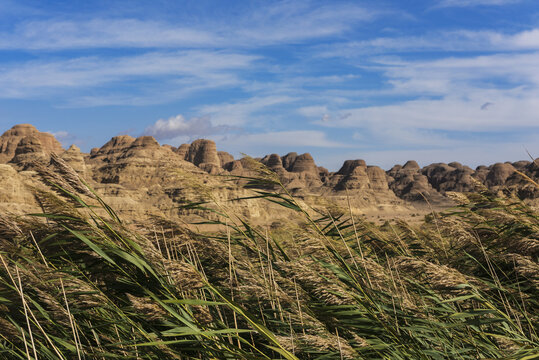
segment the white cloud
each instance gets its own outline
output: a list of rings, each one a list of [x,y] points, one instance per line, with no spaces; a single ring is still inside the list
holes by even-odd
[[[152,125],[146,128],[145,134],[153,136],[157,139],[171,139],[179,137],[201,137],[228,132],[234,128],[224,125],[214,126],[209,117],[197,117],[187,120],[182,115],[178,115],[167,119],[159,119]]]
[[[437,7],[465,7],[482,6],[480,5],[487,6],[497,6],[513,4],[521,2],[523,0],[441,0],[437,5]]]
[[[524,138],[529,129],[538,129],[539,95],[539,53],[499,54],[484,56],[453,58],[444,58],[436,60],[408,61],[396,59],[381,59],[376,69],[382,72],[391,88],[380,93],[383,95],[393,94],[416,97],[412,100],[396,102],[384,105],[342,108],[336,112],[330,113],[330,120],[317,122],[321,126],[349,128],[356,129],[356,139],[367,148],[376,142],[399,148],[448,149],[471,145],[465,141],[459,140],[455,134],[464,132],[473,133],[520,132],[520,137]]]
[[[508,36],[505,41],[517,48],[528,49],[539,49],[539,29],[536,28],[531,30],[521,32],[511,36]]]
[[[526,91],[513,93],[501,91],[469,94],[467,99],[456,96],[447,96],[441,99],[426,99],[414,100],[388,105],[346,109],[341,111],[351,115],[344,118],[339,118],[327,123],[319,123],[326,126],[367,128],[375,130],[379,127],[383,128],[404,129],[426,129],[448,131],[493,131],[516,130],[528,127],[538,127],[537,116],[539,112],[539,104],[536,100],[539,92],[527,93]],[[485,109],[480,109],[487,101],[495,104]]]
[[[52,18],[45,20],[21,22],[10,32],[0,33],[0,49],[17,49],[50,50],[104,48],[195,48],[213,47],[217,48],[271,45],[302,42],[311,39],[337,35],[349,30],[358,23],[372,20],[376,16],[374,12],[353,4],[334,4],[315,7],[308,1],[278,1],[251,9],[245,7],[240,15],[233,16],[229,15],[227,22],[200,16],[197,22],[174,24],[169,22],[128,18],[98,18],[70,20]]]
[[[15,65],[4,66],[0,74],[0,97],[24,98],[39,94],[43,95],[45,89],[53,89],[86,88],[112,84],[137,78],[146,80],[147,84],[159,79],[161,84],[165,84],[173,88],[189,88],[197,90],[201,88],[213,88],[223,86],[237,86],[242,82],[235,73],[239,70],[243,70],[251,66],[258,57],[247,55],[216,51],[184,51],[182,52],[154,52],[141,55],[112,58],[88,57],[54,61],[33,61]],[[125,90],[136,97],[131,87]]]
[[[429,61],[408,61],[380,60],[378,69],[384,73],[395,92],[421,94],[462,94],[468,92],[472,89],[485,89],[508,88],[520,86],[530,86],[535,87],[539,86],[539,69],[536,65],[539,61],[539,52],[534,53],[514,54],[499,54],[483,56],[458,58],[453,57]]]
[[[186,27],[176,27],[153,21],[145,21],[134,19],[92,19],[84,21],[56,20],[34,21],[19,24],[12,33],[4,33],[0,38],[0,48],[7,49],[45,49],[49,50],[95,48],[135,47],[146,48],[202,46],[214,45],[220,40],[217,36],[206,31],[197,30]]]
[[[515,33],[505,33],[488,30],[475,31],[469,30],[433,31],[417,36],[380,37],[361,41],[351,41],[326,45],[318,47],[317,56],[330,58],[343,57],[352,59],[369,54],[374,55],[397,53],[418,53],[426,51],[457,52],[476,52],[481,51],[486,52],[539,50],[539,27]]]
[[[234,30],[236,41],[257,44],[266,44],[298,42],[306,40],[340,34],[350,29],[356,24],[371,20],[377,16],[376,12],[351,4],[341,4],[335,3],[313,8],[309,1],[281,1],[261,8],[257,11],[247,15],[240,23],[240,27]]]

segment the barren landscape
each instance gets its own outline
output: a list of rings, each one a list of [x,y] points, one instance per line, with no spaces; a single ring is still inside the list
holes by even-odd
[[[7,359],[131,358],[136,359],[471,359],[484,358],[533,359],[538,357],[539,223],[537,212],[539,165],[537,160],[493,164],[472,169],[459,163],[436,163],[421,168],[413,159],[386,171],[359,159],[347,160],[336,173],[318,166],[310,154],[271,154],[261,158],[237,158],[218,150],[214,141],[201,139],[178,147],[160,144],[150,136],[118,136],[87,154],[72,144],[66,151],[52,135],[25,123],[7,130],[0,138],[0,357]]]
[[[232,155],[217,149],[215,142],[202,139],[176,147],[160,144],[151,136],[132,137],[127,135],[116,136],[101,147],[92,149],[89,154],[82,153],[74,144],[66,150],[51,134],[39,131],[30,124],[15,125],[0,137],[0,157],[3,183],[0,206],[5,209],[38,210],[39,206],[25,184],[40,184],[36,171],[47,166],[53,153],[71,167],[108,203],[127,221],[137,223],[155,217],[165,217],[176,220],[183,219],[189,214],[179,208],[189,202],[204,201],[204,195],[196,190],[196,184],[204,185],[216,199],[233,204],[234,210],[256,224],[288,217],[280,211],[254,201],[233,203],[228,200],[249,196],[250,192],[244,188],[241,178],[259,175],[257,169],[262,166],[274,173],[287,191],[297,199],[314,208],[331,206],[340,210],[351,208],[352,214],[376,221],[399,217],[407,220],[456,205],[450,195],[454,192],[476,192],[484,187],[495,194],[519,198],[531,206],[536,206],[539,192],[533,181],[539,177],[539,167],[533,159],[509,163],[498,163],[473,169],[457,162],[431,164],[421,168],[414,159],[386,171],[375,165],[368,165],[361,159],[346,160],[338,171],[332,172],[318,166],[310,154],[289,153],[285,155],[270,154],[263,157],[234,159]]]
[[[116,0],[112,1],[0,0],[0,360],[279,360],[491,360],[539,360],[539,0]]]

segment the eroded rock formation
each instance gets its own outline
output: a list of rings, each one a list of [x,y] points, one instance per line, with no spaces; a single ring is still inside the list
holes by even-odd
[[[40,132],[33,126],[29,124],[19,124],[21,125],[16,125],[4,133],[0,138],[0,163],[6,163],[12,160],[16,153],[19,143],[25,138],[32,137],[32,140],[25,140],[27,146],[35,147],[38,146],[42,149],[39,151],[48,154],[53,152],[60,153],[64,151],[61,145],[52,134],[44,132]],[[21,147],[19,154],[24,151]],[[28,144],[32,141],[33,145]]]
[[[450,191],[473,192],[482,186],[496,192],[512,193],[523,198],[539,199],[539,189],[529,180],[536,181],[539,177],[539,167],[536,162],[520,161],[513,163],[499,163],[489,166],[480,166],[474,169],[456,162],[431,164],[422,168],[413,160],[385,171],[377,166],[368,165],[363,159],[347,160],[337,172],[331,172],[317,165],[310,154],[289,153],[283,156],[271,154],[259,159],[244,158],[236,160],[231,154],[218,150],[214,141],[201,139],[177,147],[159,144],[153,137],[145,136],[135,138],[125,135],[114,137],[100,148],[93,149],[89,154],[84,154],[74,144],[65,151],[51,134],[40,132],[31,125],[17,125],[0,136],[0,161],[3,174],[0,178],[4,190],[0,192],[0,202],[13,203],[18,196],[23,201],[29,201],[28,195],[8,195],[23,191],[21,183],[32,177],[32,167],[37,163],[48,164],[52,152],[56,154],[83,177],[90,180],[99,193],[117,209],[134,217],[155,214],[178,216],[178,205],[190,201],[195,201],[202,192],[200,185],[195,185],[196,190],[188,190],[193,183],[198,182],[217,190],[217,198],[226,199],[242,196],[241,181],[232,182],[210,176],[214,174],[227,175],[252,176],[257,174],[257,160],[275,173],[288,190],[304,199],[320,197],[342,204],[350,203],[359,212],[366,208],[380,209],[386,206],[404,206],[405,202],[429,203],[435,206],[447,206],[452,203],[446,195]],[[249,215],[270,216],[259,209],[245,205],[240,211]],[[12,176],[16,180],[13,186],[7,184]],[[4,189],[17,187],[17,192]]]

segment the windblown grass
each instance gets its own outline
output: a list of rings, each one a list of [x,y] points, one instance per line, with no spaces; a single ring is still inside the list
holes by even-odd
[[[412,227],[401,220],[379,226],[353,216],[351,212],[313,211],[291,196],[272,173],[262,168],[262,176],[240,179],[254,194],[249,198],[261,198],[283,206],[283,210],[302,217],[302,223],[291,222],[280,227],[251,226],[247,220],[229,211],[227,206],[209,198],[207,203],[185,204],[184,209],[211,212],[210,221],[227,230],[213,234],[197,234],[167,219],[156,219],[144,229],[136,231],[122,223],[119,216],[56,158],[55,169],[61,176],[43,167],[40,174],[51,183],[51,191],[34,190],[44,212],[24,217],[0,216],[0,358],[13,359],[341,359],[476,359],[481,358],[538,359],[539,220],[537,214],[519,201],[497,198],[487,192],[454,196],[462,204],[445,213],[429,215],[421,226]]]

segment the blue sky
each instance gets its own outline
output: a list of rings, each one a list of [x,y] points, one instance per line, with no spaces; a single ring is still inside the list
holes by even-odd
[[[413,158],[422,163],[459,161],[472,166],[527,158],[526,150],[539,157],[539,4],[538,0],[326,1],[166,1],[22,1],[0,0],[0,132],[22,122],[35,124],[40,130],[55,133],[65,146],[75,142],[86,152],[118,134],[153,135],[162,143],[177,145],[202,137],[215,140],[219,148],[239,157],[241,152],[257,157],[268,153],[311,152],[318,164],[336,171],[345,159],[361,158],[386,168]]]

